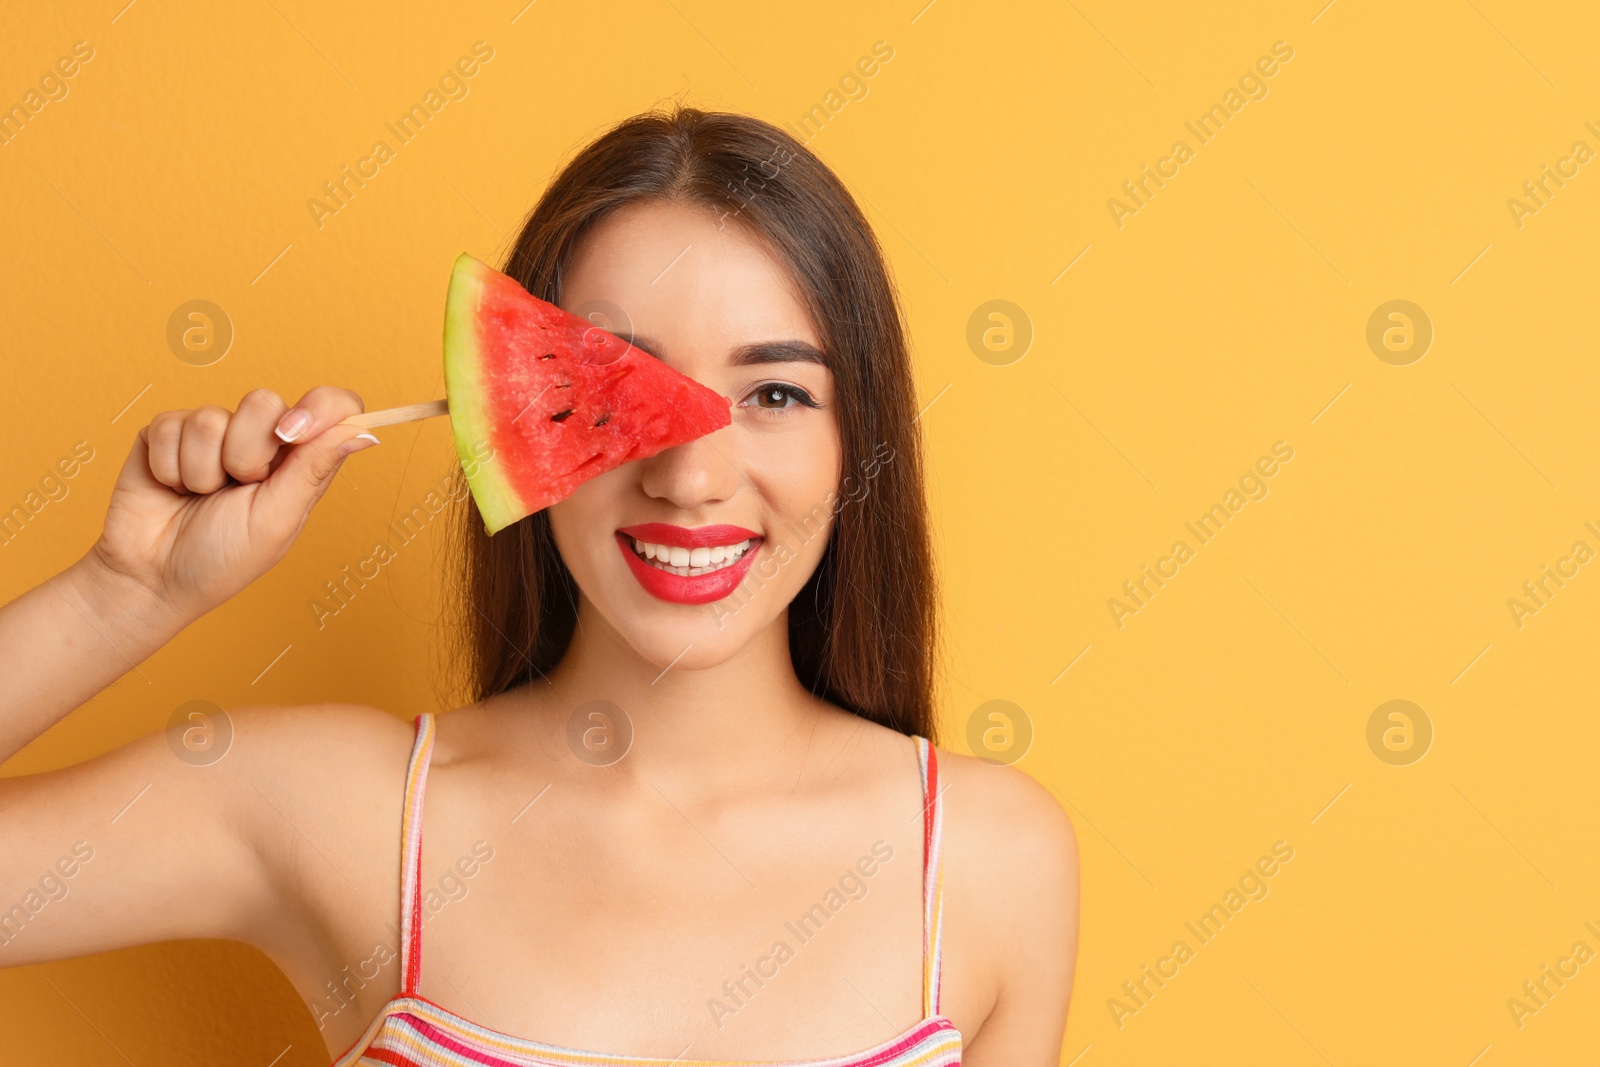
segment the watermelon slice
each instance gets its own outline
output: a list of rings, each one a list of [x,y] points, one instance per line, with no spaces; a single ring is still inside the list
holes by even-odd
[[[454,436],[473,496],[490,535],[565,497],[589,478],[730,425],[730,401],[586,320],[529,294],[515,281],[465,253],[455,263],[448,290],[444,334],[445,385]]]

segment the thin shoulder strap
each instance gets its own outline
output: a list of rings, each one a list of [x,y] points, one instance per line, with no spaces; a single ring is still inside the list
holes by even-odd
[[[924,737],[916,736],[923,785],[924,847],[924,942],[923,965],[923,1014],[926,1019],[939,1014],[942,961],[942,800],[935,749]]]
[[[424,713],[416,717],[416,736],[407,772],[402,828],[401,953],[402,995],[416,995],[420,982],[422,913],[421,900],[421,855],[424,788],[434,739],[434,720],[432,714]]]

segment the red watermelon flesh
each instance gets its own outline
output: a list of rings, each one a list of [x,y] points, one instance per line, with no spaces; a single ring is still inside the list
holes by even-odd
[[[515,281],[465,253],[456,261],[448,290],[444,337],[446,391],[454,435],[472,493],[490,534],[564,498],[589,478],[730,425],[730,401],[590,322],[529,294]]]

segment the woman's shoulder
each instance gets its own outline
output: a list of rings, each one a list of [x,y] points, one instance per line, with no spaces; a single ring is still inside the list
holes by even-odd
[[[1072,822],[1050,789],[1019,769],[941,750],[938,754],[944,826],[944,890],[949,940],[991,980],[975,998],[1011,1018],[1038,1018],[1043,1026],[1063,1024],[1072,982],[1078,933],[1079,881],[1078,849]]]
[[[271,798],[290,819],[296,815],[287,808],[302,808],[325,820],[330,801],[336,799],[335,807],[358,818],[397,807],[396,793],[401,789],[415,734],[412,720],[374,706],[347,703],[316,703],[299,705],[254,705],[229,710],[220,729],[227,731],[229,746],[218,765],[232,767],[230,778],[242,777],[259,792],[270,785]]]
[[[413,720],[373,706],[353,703],[330,702],[293,705],[249,705],[226,712],[236,742],[244,752],[254,747],[262,760],[280,763],[347,762],[356,751],[376,757],[404,749],[408,752],[415,734]]]
[[[1065,889],[1067,881],[1076,884],[1077,868],[1076,836],[1070,818],[1051,790],[1021,769],[939,749],[937,755],[946,834],[957,847],[973,852],[972,858],[1001,875],[1026,873],[1030,882],[1049,881],[1057,889]]]
[[[340,930],[366,923],[373,916],[386,914],[398,891],[400,833],[406,767],[414,734],[411,722],[392,712],[361,704],[317,703],[300,705],[253,705],[227,709],[192,728],[209,732],[212,747],[180,762],[166,758],[170,781],[194,807],[208,814],[217,845],[232,842],[261,867],[280,916],[310,914]],[[305,944],[273,942],[278,925],[257,922],[247,931],[257,948],[291,955]],[[333,948],[350,948],[335,936]]]

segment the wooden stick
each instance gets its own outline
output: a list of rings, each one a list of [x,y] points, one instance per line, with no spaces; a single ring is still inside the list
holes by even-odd
[[[355,425],[366,429],[420,420],[448,414],[448,402],[442,399],[435,401],[408,405],[359,414],[344,420],[344,424]]]

